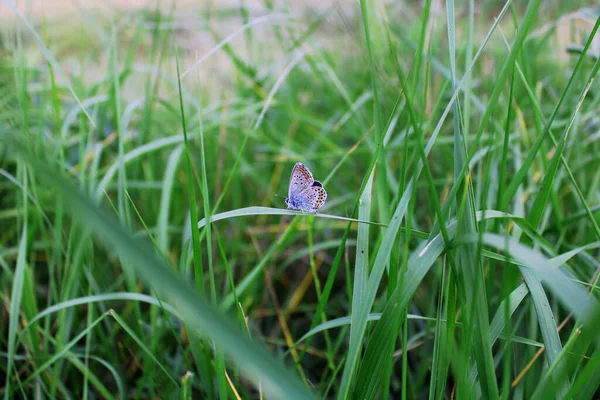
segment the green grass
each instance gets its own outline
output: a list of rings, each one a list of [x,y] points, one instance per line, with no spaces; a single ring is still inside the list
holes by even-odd
[[[279,2],[219,9],[154,8],[98,16],[84,11],[71,18],[30,19],[16,2],[1,0],[14,18],[0,29],[0,374],[2,398],[226,398],[451,399],[597,398],[600,392],[600,308],[597,300],[600,251],[599,92],[598,11],[583,1],[474,2],[411,2],[383,6],[371,0],[319,9],[288,8]],[[327,203],[316,215],[286,210],[284,202],[290,170],[297,160],[306,163],[328,191]]]

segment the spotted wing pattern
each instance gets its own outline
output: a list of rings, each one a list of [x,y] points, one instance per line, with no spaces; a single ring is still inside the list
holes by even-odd
[[[327,193],[322,186],[312,186],[301,193],[301,197],[306,200],[306,207],[304,207],[305,210],[314,212],[320,208],[324,205],[327,198]]]
[[[309,212],[315,212],[324,205],[327,197],[327,193],[323,187],[322,183],[314,179],[312,174],[304,164],[297,162],[293,168],[289,185],[289,197],[284,200],[289,209],[298,210]]]
[[[289,185],[288,196],[289,198],[293,198],[303,191],[312,186],[315,181],[312,174],[304,164],[298,161],[295,165],[292,171]]]

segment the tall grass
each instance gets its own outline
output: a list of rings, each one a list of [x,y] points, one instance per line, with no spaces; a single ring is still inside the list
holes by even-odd
[[[11,22],[3,24],[0,54],[0,212],[1,229],[0,392],[4,398],[369,398],[596,398],[600,381],[600,309],[597,304],[598,258],[600,248],[598,146],[598,12],[582,2],[434,2],[386,4],[370,0],[313,9],[273,2],[229,8],[150,5],[147,9],[114,12],[104,19],[82,8],[75,19],[31,18],[20,3],[2,0]],[[306,163],[328,191],[327,204],[316,215],[283,209],[290,169],[297,160]]]

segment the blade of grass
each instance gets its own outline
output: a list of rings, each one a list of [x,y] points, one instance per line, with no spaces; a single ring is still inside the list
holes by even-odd
[[[477,245],[459,249],[456,255],[456,265],[462,265],[464,273],[467,305],[470,309],[466,316],[472,323],[468,325],[473,327],[473,332],[468,332],[466,337],[472,334],[474,352],[480,378],[480,384],[483,397],[496,400],[499,396],[498,387],[493,360],[492,349],[489,339],[490,335],[489,329],[488,301],[483,276],[483,267]],[[465,195],[464,200],[456,199],[456,209],[460,210],[464,205],[465,209],[462,219],[459,212],[459,231],[463,232],[472,233],[476,231],[474,217],[475,211],[469,170],[462,171],[465,164],[466,143],[461,128],[461,123],[458,102],[453,102],[454,150],[454,178],[455,182],[463,180],[461,174],[467,174],[464,178],[464,191]],[[455,29],[454,0],[448,0],[446,4],[448,28],[448,38],[450,58],[451,78],[454,90],[456,90]],[[443,227],[444,222],[440,217],[440,226]]]
[[[286,209],[253,206],[211,215],[210,220],[211,223],[220,220],[243,216],[254,215],[281,215],[304,216],[313,216],[319,218],[325,218],[345,221],[354,222],[361,224],[369,224],[384,227],[387,225],[381,223],[332,215],[319,213],[309,213]],[[206,218],[201,219],[196,226],[200,229],[206,226],[207,222]]]
[[[209,199],[210,195],[208,187],[208,180],[206,170],[206,156],[202,118],[200,116],[199,120],[201,165],[202,183],[201,190],[202,194],[205,218],[210,218],[210,206]],[[209,281],[211,292],[211,298],[213,306],[217,306],[217,297],[215,281],[215,274],[213,266],[213,254],[211,224],[206,225],[206,235],[205,235],[209,272]],[[216,361],[217,385],[219,392],[220,399],[226,399],[228,386],[226,377],[224,356],[222,352],[215,348],[216,354]],[[198,110],[198,115],[202,116],[201,101]],[[180,105],[183,106],[183,98],[180,94]],[[199,69],[198,71],[198,82],[200,82]],[[202,94],[199,89],[199,99]],[[190,144],[186,142],[186,147]],[[197,219],[191,218],[195,221]]]
[[[524,268],[520,268],[521,272],[526,283],[533,301],[537,316],[546,351],[547,360],[549,365],[553,365],[562,350],[562,346],[558,330],[552,310],[551,306],[540,282],[533,273]],[[567,374],[555,376],[559,383],[557,390],[560,397],[564,397],[570,386],[570,383]]]
[[[351,311],[351,325],[357,325],[361,323],[357,319],[360,314],[360,309],[364,307],[362,304],[366,290],[369,273],[368,269],[369,267],[369,226],[365,224],[361,224],[358,228],[357,238],[356,255],[353,284]],[[359,218],[369,218],[371,207],[372,186],[375,170],[371,173],[364,191],[362,194],[359,205]],[[351,335],[349,345],[351,349],[356,347],[362,352],[363,341],[354,342],[357,338]]]
[[[115,293],[99,294],[75,298],[59,303],[53,305],[45,309],[40,312],[28,322],[28,324],[23,330],[21,335],[34,325],[38,321],[45,317],[58,312],[63,309],[97,302],[118,301],[133,301],[142,302],[160,307],[182,320],[183,318],[176,308],[167,303],[160,301],[156,298],[145,294],[128,292],[117,292]]]
[[[569,133],[590,88],[600,68],[600,57],[596,61],[589,75],[586,83],[579,97],[577,104],[570,117],[569,122],[560,139],[553,158],[541,184],[541,189],[538,193],[531,208],[530,214],[528,219],[533,226],[537,228],[540,222],[548,200],[551,191],[554,191],[554,183],[565,145],[568,139]],[[597,27],[600,26],[600,16],[597,21]]]
[[[161,193],[160,210],[159,209],[157,228],[158,228],[156,241],[159,248],[163,254],[168,254],[169,236],[168,224],[169,222],[169,212],[171,204],[171,199],[173,192],[174,179],[178,164],[185,146],[179,145],[171,152],[165,170]]]
[[[384,133],[382,130],[381,102],[378,89],[373,46],[375,45],[371,38],[371,28],[369,20],[375,17],[369,17],[369,8],[367,5],[367,0],[360,0],[361,10],[366,43],[370,65],[370,77],[373,94],[374,103],[373,107],[374,125],[375,140],[379,142]],[[389,216],[388,208],[389,200],[389,192],[386,181],[387,173],[387,168],[385,156],[385,146],[377,146],[377,166],[376,183],[379,215],[381,220],[387,220]]]
[[[445,209],[449,207],[462,186],[462,180],[468,176],[467,171],[471,161],[476,152],[483,133],[487,126],[501,94],[504,90],[504,84],[510,72],[526,38],[528,32],[535,20],[541,0],[531,0],[528,4],[522,21],[512,45],[511,49],[502,67],[495,80],[495,84],[491,94],[485,111],[472,144],[472,148],[462,166],[460,173],[457,175],[459,180],[456,181],[449,194]],[[507,11],[512,1],[507,1],[504,7],[495,22],[489,34],[496,28],[501,16]],[[468,74],[468,71],[463,77],[459,86],[460,87]],[[479,54],[479,50],[475,56],[473,62],[477,61]],[[487,43],[489,37],[487,36],[483,43]]]
[[[13,280],[13,284],[11,289],[9,327],[7,340],[8,356],[5,383],[5,389],[4,399],[7,400],[11,391],[11,376],[14,364],[14,359],[18,344],[16,340],[19,322],[19,318],[21,310],[21,298],[23,291],[24,277],[26,265],[27,245],[27,225],[25,222],[20,240],[18,257]],[[27,184],[25,184],[25,193],[27,193]]]
[[[197,205],[194,182],[195,171],[193,167],[190,146],[188,140],[186,125],[185,112],[181,87],[181,80],[177,79],[178,87],[181,124],[183,132],[185,153],[186,157],[187,181],[189,208],[191,221],[197,221]],[[206,377],[207,396],[214,397],[213,386],[213,372],[210,360],[211,358],[211,352],[208,344],[203,342],[192,332],[192,345],[195,350],[194,354],[196,359],[197,366],[200,370],[202,377]],[[195,286],[199,293],[204,297],[206,292],[202,262],[201,247],[199,233],[192,225],[191,227],[193,261],[194,265]],[[177,76],[180,77],[179,66],[179,60],[177,54],[175,56]],[[200,355],[199,348],[204,349],[203,356]]]
[[[128,261],[124,266],[136,270],[140,276],[174,303],[190,327],[208,336],[242,368],[243,373],[256,383],[260,381],[265,391],[275,398],[300,399],[315,398],[299,381],[262,349],[252,342],[218,312],[210,306],[177,274],[163,262],[155,257],[152,250],[131,238],[118,224],[114,219],[96,207],[84,196],[69,183],[52,171],[48,166],[33,159],[22,146],[15,142],[14,147],[34,171],[48,184],[61,193],[66,205],[65,209],[76,218],[82,220],[99,237]]]
[[[87,326],[84,330],[77,335],[70,341],[63,346],[59,352],[55,354],[47,360],[40,366],[32,372],[23,380],[22,385],[25,385],[47,369],[53,364],[57,361],[63,358],[68,352],[72,348],[93,329],[110,314],[108,312],[102,315],[91,324]],[[7,390],[5,396],[13,393]]]
[[[179,384],[171,374],[167,370],[163,364],[156,357],[152,352],[127,324],[114,310],[110,310],[107,315],[108,315],[115,319],[117,322],[138,345],[145,353],[149,355],[156,365],[166,374],[169,379],[175,386],[179,388]]]
[[[542,143],[546,136],[550,134],[551,127],[563,103],[567,98],[568,92],[574,82],[576,77],[583,66],[583,64],[586,60],[585,56],[593,42],[596,33],[600,25],[600,18],[598,18],[593,28],[584,48],[562,93],[560,98],[547,121],[543,132],[536,139],[521,166],[511,181],[508,188],[505,193],[503,199],[503,203],[507,204],[509,200],[513,198],[517,189],[527,174]]]

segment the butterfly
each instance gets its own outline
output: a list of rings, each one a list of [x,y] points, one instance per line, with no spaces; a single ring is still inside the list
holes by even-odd
[[[285,202],[289,209],[311,212],[315,212],[324,205],[327,197],[327,193],[323,187],[322,183],[314,179],[312,174],[308,168],[302,163],[298,161],[295,165],[292,171],[289,184],[288,197]]]

